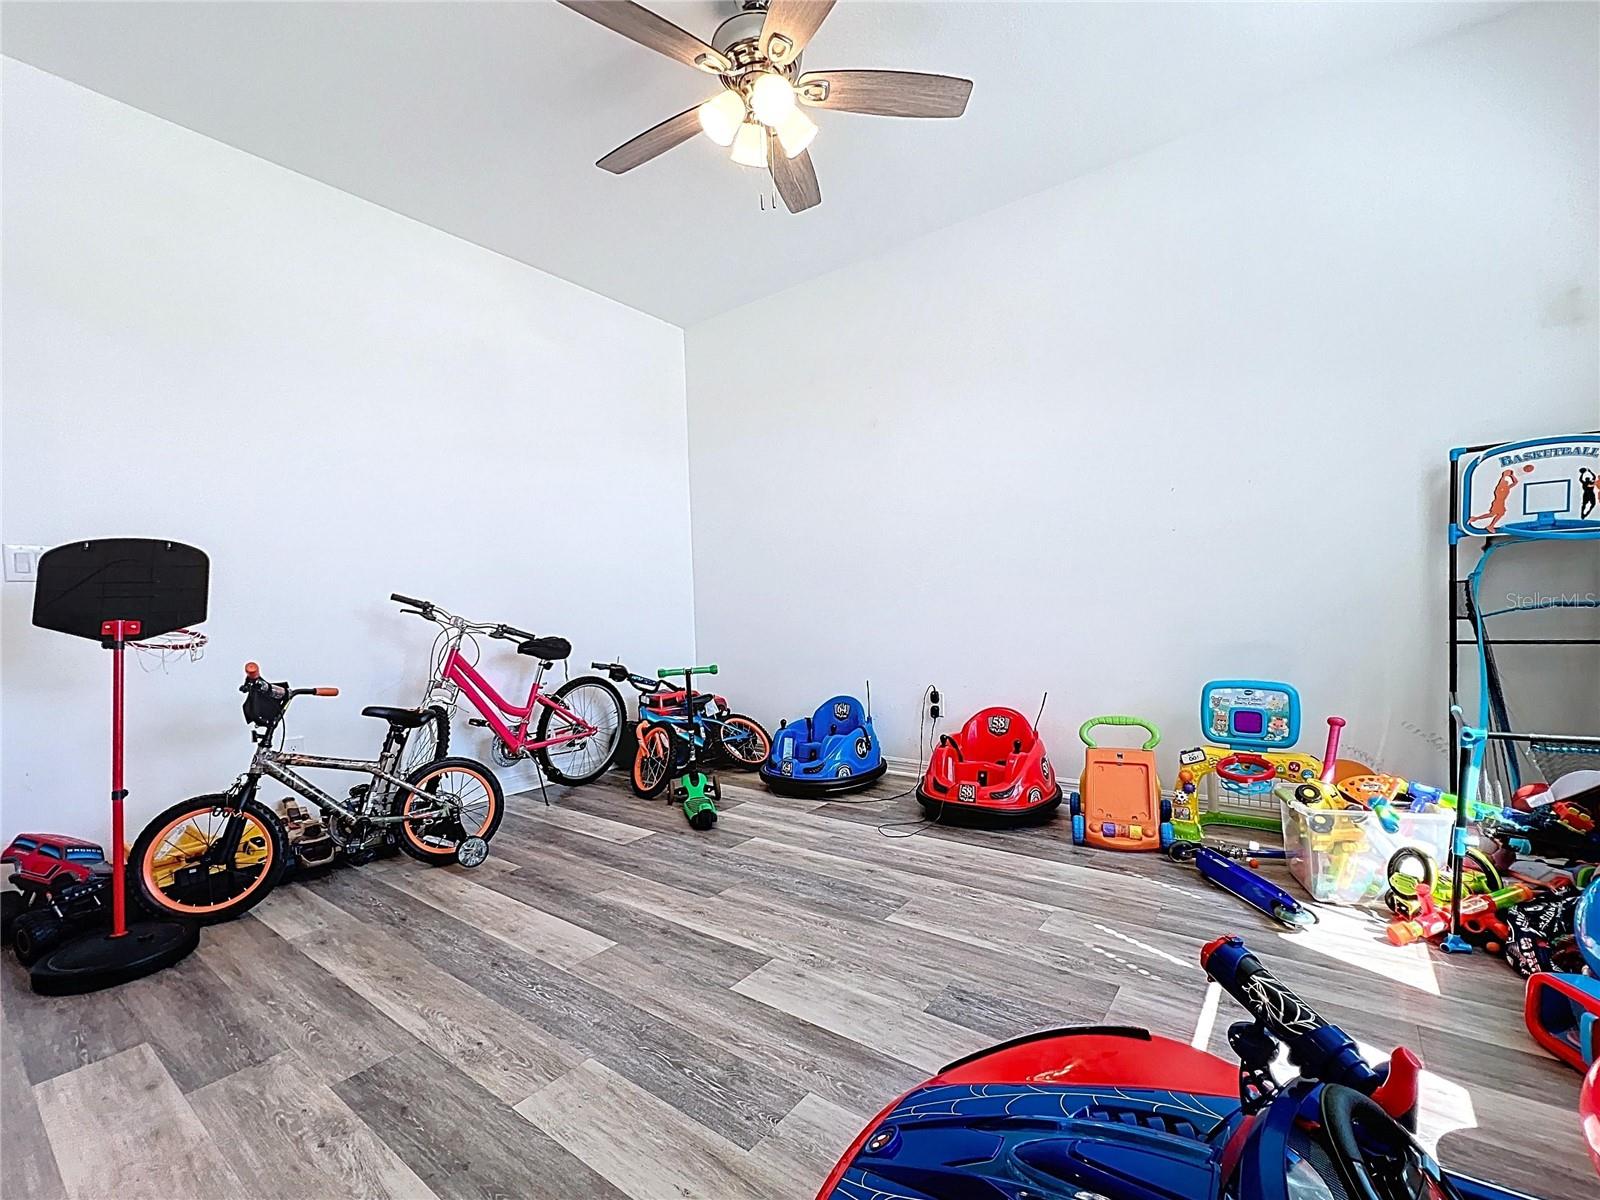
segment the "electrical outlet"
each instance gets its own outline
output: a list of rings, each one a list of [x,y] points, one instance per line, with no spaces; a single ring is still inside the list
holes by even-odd
[[[4,556],[4,578],[6,582],[26,582],[31,583],[36,581],[38,560],[49,547],[40,545],[5,544],[3,548]]]
[[[942,715],[943,709],[942,695],[936,685],[930,685],[926,694],[927,716],[930,721],[938,721]]]
[[[296,735],[286,738],[283,747],[284,752],[292,754],[300,754],[304,753],[304,735]]]

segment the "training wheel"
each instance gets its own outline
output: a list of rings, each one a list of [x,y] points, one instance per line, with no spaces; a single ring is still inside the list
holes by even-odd
[[[483,837],[471,836],[464,839],[457,845],[455,854],[458,863],[465,868],[473,868],[482,864],[488,858],[488,843]]]

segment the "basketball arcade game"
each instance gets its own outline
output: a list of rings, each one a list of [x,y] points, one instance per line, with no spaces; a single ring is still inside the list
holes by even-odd
[[[1549,780],[1569,770],[1600,765],[1600,730],[1566,734],[1517,730],[1496,660],[1496,646],[1600,646],[1600,637],[1493,636],[1490,619],[1535,611],[1600,609],[1600,595],[1534,596],[1497,608],[1485,609],[1480,600],[1486,569],[1508,546],[1540,546],[1555,541],[1600,540],[1600,431],[1572,435],[1452,449],[1449,542],[1449,708],[1460,705],[1460,649],[1475,646],[1478,658],[1478,727],[1486,731],[1485,782],[1501,792],[1495,801],[1507,805],[1529,768]],[[1462,574],[1463,542],[1477,541],[1480,554],[1465,578]],[[1459,765],[1453,788],[1459,796],[1463,782]],[[1459,731],[1452,719],[1452,745]]]

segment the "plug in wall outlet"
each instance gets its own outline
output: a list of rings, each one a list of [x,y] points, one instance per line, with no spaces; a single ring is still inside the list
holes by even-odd
[[[942,715],[943,709],[942,696],[936,685],[930,685],[926,694],[927,716],[930,721],[937,721]]]
[[[6,582],[36,582],[38,560],[49,547],[39,545],[5,544],[3,548],[4,556],[4,578]]]

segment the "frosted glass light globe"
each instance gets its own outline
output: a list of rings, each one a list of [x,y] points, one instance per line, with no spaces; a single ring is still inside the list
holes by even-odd
[[[750,90],[751,111],[758,121],[770,127],[777,127],[796,107],[795,91],[786,78],[776,73],[766,72],[756,78]]]

